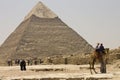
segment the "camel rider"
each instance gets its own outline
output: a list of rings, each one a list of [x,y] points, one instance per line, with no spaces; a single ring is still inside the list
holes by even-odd
[[[96,52],[99,52],[99,43],[97,43],[97,45],[95,49]]]
[[[104,51],[105,49],[102,43],[101,42],[99,49],[100,53],[106,53]]]

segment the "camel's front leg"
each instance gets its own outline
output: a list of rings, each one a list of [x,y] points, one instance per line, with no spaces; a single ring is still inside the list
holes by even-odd
[[[96,59],[93,59],[92,66],[93,71],[97,74],[97,73],[94,66],[96,61]]]
[[[90,73],[93,74],[92,71],[92,66],[91,62],[89,62],[90,68]]]
[[[92,72],[92,68],[93,70],[97,75],[97,73],[94,67],[96,59],[92,59],[89,64],[90,66],[90,70],[91,74],[93,74]]]

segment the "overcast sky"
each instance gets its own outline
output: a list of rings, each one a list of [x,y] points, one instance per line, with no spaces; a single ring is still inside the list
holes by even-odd
[[[40,1],[41,1],[48,7],[58,15],[67,25],[73,29],[78,33],[90,44],[94,47],[96,46],[96,43],[103,43],[105,47],[114,48],[118,48],[120,45],[120,0],[0,0],[0,44],[2,44],[5,40],[15,29],[23,20],[24,18],[35,5]]]

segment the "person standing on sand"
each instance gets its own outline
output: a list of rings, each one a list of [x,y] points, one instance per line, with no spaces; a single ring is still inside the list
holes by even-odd
[[[20,67],[21,71],[26,71],[26,64],[25,60],[22,60],[20,63]]]

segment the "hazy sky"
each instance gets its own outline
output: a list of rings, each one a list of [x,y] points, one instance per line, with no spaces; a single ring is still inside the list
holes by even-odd
[[[38,2],[38,1],[42,1],[42,2],[59,16],[67,25],[73,29],[78,33],[89,43],[95,47],[97,42],[102,43],[103,43],[105,47],[114,48],[118,48],[120,45],[120,35],[119,37],[120,31],[120,0],[0,0],[0,43],[1,45],[4,41],[15,29],[23,20],[24,18],[28,13]]]

